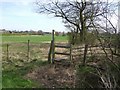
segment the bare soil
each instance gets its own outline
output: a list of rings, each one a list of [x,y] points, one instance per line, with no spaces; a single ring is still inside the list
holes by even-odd
[[[75,72],[76,72],[74,67],[71,66],[70,63],[67,62],[63,64],[62,62],[58,62],[54,64],[49,64],[45,66],[43,66],[40,68],[38,68],[34,70],[29,72],[26,76],[28,78],[36,81],[42,85],[42,87],[47,88],[74,88],[75,86]]]

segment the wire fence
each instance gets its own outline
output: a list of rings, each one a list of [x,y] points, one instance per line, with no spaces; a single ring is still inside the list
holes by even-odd
[[[47,60],[48,56],[48,54],[47,54],[49,50],[49,45],[51,44],[47,43],[39,43],[41,44],[35,43],[31,43],[29,39],[27,42],[23,43],[19,42],[21,43],[16,43],[2,44],[2,60],[17,60],[30,61],[35,59],[40,60]]]
[[[4,44],[3,42],[2,47],[2,60],[4,61],[9,60],[7,61],[12,60],[16,60],[29,61],[27,62],[34,60],[48,60],[48,54],[50,47],[50,43],[33,43],[29,41],[31,40],[29,40],[23,43],[22,42],[18,43],[12,43],[6,44],[8,43]],[[90,46],[88,49],[87,56],[96,56],[105,55],[104,52],[100,46]],[[76,59],[78,57],[82,57],[84,53],[84,46],[72,46],[72,51],[71,51],[73,59]],[[110,51],[109,48],[106,48],[106,50],[109,54]],[[59,49],[56,51],[64,51],[63,49]],[[61,56],[59,57],[58,55],[59,59]]]

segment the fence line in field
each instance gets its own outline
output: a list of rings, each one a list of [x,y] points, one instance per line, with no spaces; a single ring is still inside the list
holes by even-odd
[[[95,45],[97,46],[88,46],[87,56],[97,55],[101,56],[99,55],[105,55],[105,53],[100,45]],[[72,47],[72,56],[74,57],[79,56],[83,56],[84,54],[84,48],[86,47],[82,46],[80,47]],[[111,52],[109,47],[108,49],[106,46],[105,50],[109,56],[110,54],[111,56]]]
[[[27,47],[28,48],[27,52],[28,62],[30,59],[30,40],[28,40]],[[6,48],[7,46],[6,50],[7,56],[6,54],[7,58],[6,56],[7,60],[9,60],[9,52],[10,54],[9,47],[11,45],[7,44]]]
[[[10,60],[12,58],[16,58],[21,59],[21,58],[29,61],[33,59],[38,59],[45,58],[45,60],[50,59],[52,55],[49,55],[51,51],[49,53],[49,49],[48,51],[50,43],[46,45],[48,45],[49,46],[44,48],[42,47],[37,44],[32,44],[29,39],[27,42],[22,44],[20,42],[20,46],[15,45],[14,46],[14,42],[12,45],[12,43],[4,45],[6,46],[5,51],[6,52],[4,56],[5,56],[7,60]],[[76,47],[78,46],[72,46],[70,49],[70,53],[72,57],[80,56],[84,55],[84,48],[85,47],[81,46]],[[88,50],[87,55],[89,56],[93,54],[93,55],[96,54],[104,54],[104,53],[101,47],[99,46],[87,46],[89,47]],[[61,48],[67,47],[65,46],[55,45],[55,47],[59,47],[57,48],[62,47],[59,49],[64,50]],[[109,48],[105,48],[107,49],[105,50],[109,52]],[[16,51],[12,50],[13,47]],[[54,54],[57,52],[53,52]],[[14,47],[17,46],[17,47],[18,48]],[[46,51],[46,52],[43,51],[47,50]],[[67,52],[69,52],[68,50]],[[59,54],[61,54],[60,52]]]
[[[43,43],[37,44],[39,43],[35,44],[37,43],[31,43],[30,40],[25,41],[27,42],[21,43],[22,42],[18,43],[3,43],[2,48],[3,49],[2,52],[2,60],[11,60],[9,61],[14,60],[20,60],[24,61],[22,60],[28,61],[35,60],[33,59],[40,60],[47,60],[47,58],[48,54],[47,56],[49,45],[51,43]]]
[[[102,48],[100,47],[88,47],[88,51],[86,52],[90,52],[97,51],[95,52],[99,51],[103,52]],[[80,48],[75,49],[77,48],[72,48],[73,53],[74,52],[78,51],[79,52],[84,52],[84,47],[80,47]],[[109,48],[105,48],[106,51],[111,50]]]

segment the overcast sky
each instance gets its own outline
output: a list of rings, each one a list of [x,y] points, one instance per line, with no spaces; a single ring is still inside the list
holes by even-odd
[[[58,31],[62,31],[66,30],[63,23],[62,24],[62,20],[58,18],[55,18],[52,16],[45,15],[36,13],[35,7],[33,3],[34,2],[36,1],[34,0],[0,0],[0,29],[1,29],[5,28],[3,29],[14,30],[39,30],[48,31],[52,31],[52,29],[54,29]],[[41,0],[44,1],[48,1],[46,0]],[[107,0],[109,1],[111,1],[109,0]],[[111,0],[112,1],[114,0]],[[116,1],[118,0],[115,0]]]

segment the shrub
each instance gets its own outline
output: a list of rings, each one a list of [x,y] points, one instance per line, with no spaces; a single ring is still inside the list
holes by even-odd
[[[99,77],[94,73],[96,73],[94,68],[87,66],[78,65],[80,66],[78,67],[77,68],[77,77],[76,84],[77,82],[76,87],[79,88],[95,88],[99,87]]]

